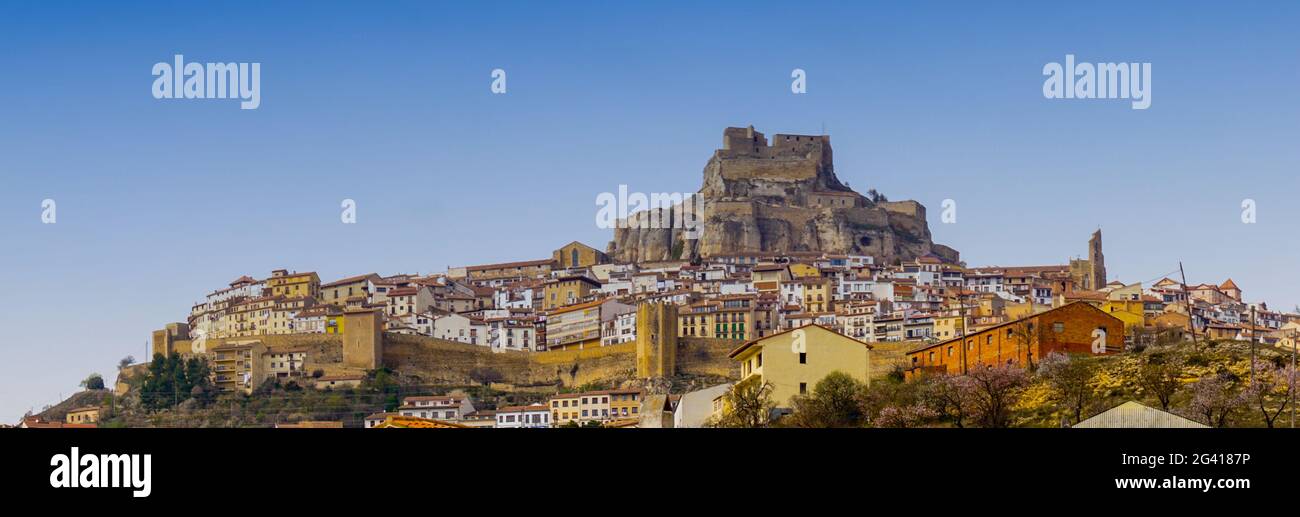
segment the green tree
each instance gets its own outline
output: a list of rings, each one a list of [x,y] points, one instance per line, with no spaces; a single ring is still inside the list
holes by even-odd
[[[105,386],[103,378],[99,373],[92,373],[80,382],[80,386],[88,390],[101,390],[105,389]]]
[[[801,427],[860,427],[866,422],[866,415],[861,404],[865,384],[843,372],[833,371],[817,383],[810,395],[800,395],[793,398],[791,402],[793,412],[791,416],[792,424]]]
[[[211,384],[209,367],[206,360],[193,357],[185,360],[176,355],[165,356],[156,353],[149,366],[147,374],[140,386],[140,395],[141,405],[148,410],[159,410],[169,408],[195,397],[202,405],[211,402],[215,390]]]

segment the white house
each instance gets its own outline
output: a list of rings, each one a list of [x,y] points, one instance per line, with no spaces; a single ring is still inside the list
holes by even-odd
[[[715,412],[720,412],[721,408],[714,405],[715,399],[720,399],[731,387],[732,383],[726,383],[686,393],[680,399],[673,415],[674,423],[674,428],[701,428]]]
[[[496,428],[545,428],[550,427],[550,422],[551,413],[547,406],[539,403],[526,406],[510,406],[497,409],[496,416]]]
[[[616,314],[609,318],[602,321],[601,336],[601,345],[605,346],[627,342],[635,341],[636,337],[636,326],[637,314],[635,310]]]
[[[404,398],[402,404],[398,409],[398,413],[404,416],[451,421],[460,420],[463,416],[476,411],[472,403],[467,397],[443,396],[410,396]]]
[[[485,323],[487,327],[487,344],[494,351],[512,350],[525,351],[537,350],[535,323],[528,318],[516,318],[507,316],[487,319]]]
[[[485,323],[459,314],[450,313],[440,316],[432,321],[432,336],[437,338],[464,343],[483,346],[488,346],[488,333],[489,329]]]

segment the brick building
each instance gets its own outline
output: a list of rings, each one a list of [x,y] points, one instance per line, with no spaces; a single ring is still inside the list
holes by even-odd
[[[1020,366],[1035,363],[1052,352],[1083,354],[1093,354],[1093,339],[1104,339],[1106,354],[1122,351],[1124,339],[1124,322],[1087,303],[1075,302],[1017,320],[999,324],[969,335],[916,348],[908,352],[908,375],[926,371],[944,373],[963,373],[975,365],[1014,364]]]

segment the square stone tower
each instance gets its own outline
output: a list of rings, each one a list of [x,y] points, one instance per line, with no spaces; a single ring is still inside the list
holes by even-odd
[[[378,310],[366,309],[355,309],[344,312],[343,357],[345,366],[372,370],[382,364],[382,315]]]
[[[642,378],[668,377],[675,374],[677,346],[677,306],[670,303],[643,302],[637,306],[636,335],[636,351],[637,377]]]

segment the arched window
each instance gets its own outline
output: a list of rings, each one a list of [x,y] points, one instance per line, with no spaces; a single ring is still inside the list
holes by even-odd
[[[571,250],[571,267],[578,267],[579,255],[578,249],[575,248]]]

